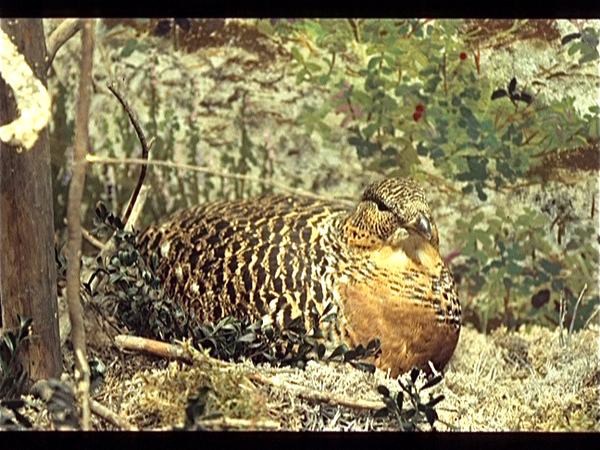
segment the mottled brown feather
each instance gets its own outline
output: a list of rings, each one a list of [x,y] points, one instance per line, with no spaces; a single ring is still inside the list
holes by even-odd
[[[155,252],[161,257],[157,275],[163,280],[166,291],[201,321],[216,321],[225,316],[260,318],[281,327],[300,315],[310,327],[309,312],[312,304],[321,312],[332,301],[337,319],[324,325],[331,346],[344,342],[356,347],[378,336],[382,342],[382,352],[375,363],[395,376],[415,366],[428,370],[429,359],[440,371],[446,365],[456,346],[460,329],[460,304],[452,276],[438,252],[438,232],[422,188],[413,180],[389,179],[369,185],[355,209],[333,202],[281,195],[265,196],[249,200],[205,204],[178,212],[163,222],[149,227],[140,238],[142,251],[149,256]]]

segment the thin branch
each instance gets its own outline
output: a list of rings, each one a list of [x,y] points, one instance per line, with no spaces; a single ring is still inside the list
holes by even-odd
[[[80,298],[81,245],[82,241],[81,208],[86,172],[85,156],[87,152],[87,147],[89,132],[89,114],[91,99],[91,85],[93,58],[93,20],[86,20],[83,26],[82,41],[82,51],[80,82],[76,107],[76,116],[75,145],[72,178],[69,193],[67,213],[68,225],[67,258],[68,262],[67,271],[67,293],[70,319],[72,326],[72,339],[75,356],[75,379],[77,383],[77,389],[82,408],[82,430],[90,430],[90,405],[89,401],[90,371],[86,356],[86,338],[83,317],[83,309]]]
[[[444,85],[444,89],[446,97],[448,96],[447,79],[447,72],[446,68],[447,64],[447,57],[446,52],[444,52],[443,67]]]
[[[342,406],[356,409],[369,410],[378,410],[387,406],[383,402],[360,400],[356,400],[343,396],[338,395],[328,392],[321,391],[294,384],[281,380],[277,377],[265,377],[259,373],[252,373],[247,375],[250,380],[275,387],[279,389],[284,388],[294,392],[300,397],[306,400],[323,403],[335,406]]]
[[[136,427],[130,424],[123,418],[95,400],[90,399],[90,404],[91,412],[104,419],[115,426],[121,429],[129,431],[137,431]]]
[[[232,367],[234,364],[217,359],[199,351],[192,347],[178,341],[172,343],[168,343],[152,339],[128,335],[117,335],[114,342],[123,350],[135,351],[170,359],[174,359],[189,364],[198,363],[200,362],[223,368]]]
[[[135,228],[139,229],[137,226],[150,189],[150,185],[143,185],[140,190],[136,201],[129,217],[129,219],[125,227],[125,231],[131,231]]]
[[[149,147],[147,143],[146,138],[133,110],[131,108],[127,102],[116,88],[116,83],[112,82],[107,85],[108,89],[115,95],[120,102],[127,113],[140,141],[142,148],[142,157],[147,162],[149,153]],[[139,179],[135,189],[131,197],[125,213],[122,220],[123,224],[126,226],[131,213],[142,186],[147,172],[147,165],[143,165],[141,171]]]
[[[132,158],[120,158],[102,157],[88,154],[86,158],[89,163],[114,164],[128,164],[151,165],[174,168],[199,172],[231,179],[245,180],[275,187],[282,191],[294,194],[326,201],[334,200],[332,197],[324,196],[300,189],[291,188],[281,183],[271,180],[267,180],[249,175],[233,174],[219,171],[199,166],[173,162],[169,161],[153,160],[145,161],[147,160]],[[354,205],[354,202],[340,199],[336,199],[337,202],[349,205]]]
[[[200,420],[196,423],[201,429],[230,430],[279,430],[281,427],[279,423],[271,420],[239,419],[224,417],[213,419]]]
[[[170,359],[176,359],[190,365],[194,360],[183,350],[181,346],[160,341],[136,336],[124,335],[117,335],[115,338],[115,343],[123,350],[127,350],[140,352],[158,356]]]
[[[598,306],[594,312],[589,317],[584,325],[583,329],[586,329],[588,325],[591,321],[600,311],[600,305],[598,305]]]
[[[349,18],[348,21],[349,24],[352,29],[355,39],[357,43],[360,43],[360,38],[358,28],[358,26],[356,22],[356,19]]]
[[[176,343],[172,344],[135,336],[119,335],[115,337],[115,341],[119,347],[125,350],[139,351],[165,358],[174,358],[186,363],[207,363],[224,368],[232,368],[235,364],[213,358],[192,348],[186,349]],[[378,410],[386,406],[383,402],[356,400],[350,398],[297,385],[282,380],[278,377],[266,377],[259,372],[245,374],[249,380],[279,388],[284,388],[294,392],[300,397],[306,400],[347,407],[366,410]]]
[[[80,30],[84,21],[83,19],[65,19],[60,24],[47,39],[47,55],[46,70],[49,69],[58,50],[73,36]]]
[[[577,302],[576,302],[570,326],[568,336],[568,341],[567,346],[570,348],[572,335],[578,307],[586,290],[587,290],[587,282],[582,289],[578,298]]]
[[[98,249],[102,249],[103,248],[105,244],[92,235],[90,233],[86,228],[81,227],[82,237],[92,245]],[[67,226],[68,226],[68,222],[67,218],[64,218],[63,223]]]
[[[561,293],[559,308],[559,342],[562,348],[564,345],[563,330],[564,326],[564,319],[566,315],[566,311],[565,304],[564,295],[565,294]]]
[[[82,229],[82,237],[89,243],[95,247],[99,249],[101,249],[104,247],[104,243],[96,238],[92,235],[90,233],[87,229],[83,228]]]

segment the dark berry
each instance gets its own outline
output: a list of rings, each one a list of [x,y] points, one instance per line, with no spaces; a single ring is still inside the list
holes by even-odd
[[[425,111],[425,107],[421,104],[419,103],[416,107],[416,111],[420,113],[423,113]]]
[[[462,60],[466,60],[467,58],[467,53],[465,52],[461,52],[460,55],[460,59]]]
[[[418,122],[419,121],[422,115],[420,112],[416,111],[413,115],[413,120],[414,118],[415,122]]]

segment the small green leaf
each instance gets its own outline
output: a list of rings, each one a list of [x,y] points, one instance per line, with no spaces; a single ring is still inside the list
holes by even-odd
[[[373,364],[361,362],[354,361],[350,361],[350,363],[353,367],[371,374],[375,373],[376,369],[376,368]]]
[[[138,40],[133,38],[128,40],[127,40],[123,47],[121,51],[121,55],[119,55],[123,58],[125,58],[131,55],[136,48]]]
[[[12,341],[11,337],[12,333],[10,332],[9,332],[4,336],[4,340],[5,344],[9,350],[9,351],[12,355],[14,352],[14,344]]]
[[[318,72],[322,70],[321,66],[315,63],[311,63],[309,62],[305,64],[305,67],[310,71],[314,73]]]
[[[255,334],[253,333],[247,333],[239,338],[238,340],[237,338],[237,342],[248,342],[246,343],[254,342],[256,338]]]
[[[393,67],[395,67],[396,66],[395,59],[388,55],[384,55],[384,59],[388,65],[388,66]]]
[[[429,400],[430,401],[426,404],[431,407],[432,407],[436,405],[445,399],[445,396],[442,394],[440,395]]]
[[[318,84],[322,85],[322,86],[327,84],[331,78],[330,75],[326,74],[319,76],[316,80]]]
[[[304,68],[301,70],[300,70],[296,76],[296,84],[298,85],[307,80],[308,71]]]
[[[319,344],[317,351],[318,359],[323,359],[324,353],[325,355],[325,349],[326,351],[325,345],[321,343],[322,344]]]
[[[562,268],[562,264],[558,263],[554,263],[551,261],[547,259],[541,259],[540,264],[545,271],[552,275],[558,275],[560,272]]]
[[[575,42],[569,47],[568,52],[569,55],[572,55],[578,51],[583,51],[584,50],[586,45],[582,41],[578,41],[576,42]]]
[[[367,66],[369,70],[373,70],[382,60],[383,59],[382,56],[373,56],[369,61]]]
[[[348,351],[348,346],[345,344],[341,344],[333,350],[333,351],[329,357],[329,359],[331,359],[344,354]]]
[[[390,392],[388,388],[386,386],[382,385],[378,385],[377,387],[377,391],[382,395],[385,397],[389,397],[390,396]]]
[[[410,376],[410,378],[413,384],[415,383],[420,373],[420,371],[418,368],[414,367],[411,371]]]
[[[291,50],[292,55],[296,60],[300,62],[304,62],[304,59],[297,47],[293,46]]]
[[[432,427],[434,423],[438,418],[438,415],[436,411],[432,408],[426,408],[425,411],[424,410],[428,422]]]
[[[522,267],[510,261],[507,267],[507,272],[508,274],[513,276],[517,276],[521,275],[523,271]]]
[[[376,338],[372,340],[367,344],[367,351],[372,351],[380,348],[381,344],[381,343],[380,339]]]
[[[421,390],[426,389],[430,387],[434,386],[441,382],[443,378],[442,375],[437,375],[426,382],[421,388]]]
[[[387,417],[388,413],[388,411],[387,407],[383,407],[375,412],[374,417],[377,418],[383,418]]]
[[[376,132],[378,127],[377,123],[373,122],[372,122],[363,129],[362,132],[364,135],[366,140],[368,141],[372,135]]]
[[[396,401],[398,408],[398,410],[402,410],[403,403],[404,399],[404,396],[402,392],[400,390],[397,394]]]
[[[600,55],[597,49],[593,49],[592,51],[588,51],[584,53],[582,57],[580,57],[579,62],[580,66],[587,62],[592,61],[599,59]]]

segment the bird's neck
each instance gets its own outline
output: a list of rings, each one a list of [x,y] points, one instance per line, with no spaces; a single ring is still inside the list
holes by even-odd
[[[355,221],[352,213],[345,213],[333,218],[333,225],[342,240],[352,252],[368,257],[377,263],[385,266],[408,265],[435,272],[439,271],[439,263],[441,258],[436,248],[422,236],[414,234],[407,235],[399,240],[389,239],[385,241]]]

